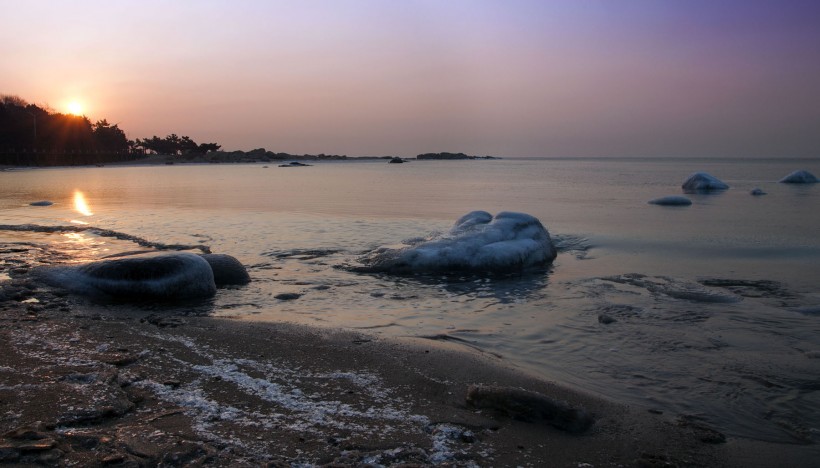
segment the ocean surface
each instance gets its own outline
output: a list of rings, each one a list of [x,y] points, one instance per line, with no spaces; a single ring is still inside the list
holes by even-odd
[[[408,336],[442,340],[491,354],[531,372],[613,400],[702,421],[730,435],[797,444],[820,443],[820,185],[783,185],[776,181],[798,168],[820,175],[820,160],[601,159],[516,159],[461,161],[420,161],[390,165],[384,161],[318,162],[309,167],[279,168],[276,164],[139,166],[10,170],[0,173],[0,281],[8,280],[14,266],[87,262],[122,252],[180,244],[232,255],[247,265],[253,281],[248,287],[221,289],[213,300],[198,304],[141,306],[147,312],[188,313],[359,330],[385,337]],[[470,276],[362,274],[344,268],[374,248],[447,231],[458,218],[472,210],[526,212],[539,218],[560,250],[551,268],[518,275]],[[682,194],[681,183],[694,171],[706,171],[732,186],[723,193],[689,195],[691,207],[668,207],[646,204],[652,198]],[[300,293],[297,300],[276,300],[279,293]],[[749,190],[760,187],[767,195],[751,196]],[[53,201],[52,206],[30,206],[40,200]],[[71,227],[45,229],[21,225]]]

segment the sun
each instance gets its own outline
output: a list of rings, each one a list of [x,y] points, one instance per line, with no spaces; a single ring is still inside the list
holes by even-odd
[[[81,116],[83,113],[83,107],[81,103],[75,100],[68,103],[67,107],[68,111],[72,114],[77,116]]]

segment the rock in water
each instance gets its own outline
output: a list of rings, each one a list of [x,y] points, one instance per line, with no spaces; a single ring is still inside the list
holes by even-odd
[[[474,385],[469,387],[466,399],[467,404],[477,408],[490,409],[514,419],[532,422],[545,421],[554,427],[572,433],[581,433],[585,431],[594,423],[594,419],[583,409],[570,407],[567,403],[553,399],[538,393],[510,387],[488,386]]]
[[[692,204],[692,202],[689,198],[681,196],[668,196],[655,199],[648,202],[650,204],[654,204],[664,206],[688,206]]]
[[[42,201],[38,201],[32,202],[31,201],[30,206],[50,206],[54,204],[53,202],[46,200],[40,200]]]
[[[780,183],[803,184],[818,183],[818,179],[811,173],[807,171],[803,170],[798,170],[791,173],[783,178],[779,181]]]
[[[48,282],[77,293],[119,300],[166,300],[204,298],[213,296],[216,292],[213,272],[208,262],[201,256],[189,253],[155,254],[136,255],[67,267],[56,267],[44,270],[43,277]]]
[[[213,271],[214,281],[217,286],[230,285],[243,285],[248,284],[251,280],[246,268],[236,258],[229,255],[221,254],[204,254],[200,256],[207,261]]]
[[[549,234],[537,218],[524,213],[502,212],[495,216],[483,211],[474,211],[460,218],[447,234],[428,239],[418,240],[398,248],[384,247],[374,250],[359,259],[363,266],[352,268],[356,271],[369,272],[385,272],[399,274],[462,272],[467,271],[482,273],[504,273],[545,266],[555,259],[557,253]]]
[[[751,195],[756,196],[760,196],[768,194],[760,188],[755,188],[750,191],[750,192]]]
[[[726,190],[730,187],[725,183],[711,175],[703,172],[698,172],[691,175],[682,185],[683,190],[688,193],[705,192]]]

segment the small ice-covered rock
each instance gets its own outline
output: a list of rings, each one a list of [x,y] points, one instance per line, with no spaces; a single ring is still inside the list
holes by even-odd
[[[760,196],[768,194],[760,188],[755,188],[750,191],[750,192],[751,195],[756,196]]]
[[[818,179],[811,173],[807,171],[803,170],[798,170],[789,174],[783,178],[779,181],[780,183],[803,184],[818,183]]]
[[[729,187],[726,183],[709,174],[702,172],[696,172],[689,176],[682,185],[683,190],[686,192],[703,192],[727,190]]]
[[[557,252],[548,232],[537,218],[524,213],[502,212],[495,216],[483,211],[474,211],[460,218],[448,233],[396,248],[384,247],[374,250],[359,259],[363,266],[352,268],[357,271],[404,274],[466,271],[500,273],[545,266],[555,259]]]
[[[40,200],[42,201],[38,201],[32,202],[28,205],[33,206],[50,206],[54,204],[52,201],[44,200]]]
[[[692,204],[692,202],[689,198],[682,196],[667,196],[651,200],[647,203],[656,205],[667,206],[688,206]]]
[[[93,262],[77,266],[66,266],[49,268],[41,271],[43,279],[50,283],[80,294],[109,298],[117,300],[165,300],[203,298],[211,297],[217,292],[212,268],[201,255],[181,253],[144,254]]]

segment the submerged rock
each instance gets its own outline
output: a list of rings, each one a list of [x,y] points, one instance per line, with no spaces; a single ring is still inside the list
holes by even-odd
[[[301,297],[303,295],[296,293],[281,293],[274,296],[275,299],[286,301],[293,300],[295,300]]]
[[[818,183],[818,179],[811,173],[807,171],[803,170],[798,170],[789,174],[783,178],[779,181],[780,183],[803,184]]]
[[[242,263],[234,257],[226,254],[204,254],[200,256],[205,259],[211,267],[214,277],[214,281],[217,286],[230,285],[244,285],[249,283],[251,279],[246,269]]]
[[[427,239],[418,239],[398,248],[383,247],[370,252],[359,259],[363,266],[352,268],[356,271],[369,272],[385,272],[397,274],[433,273],[465,271],[501,273],[545,266],[555,259],[557,253],[549,234],[537,218],[524,213],[502,212],[495,216],[483,211],[474,211],[460,218],[447,234]]]
[[[208,262],[201,256],[189,253],[162,253],[137,255],[89,263],[78,266],[58,267],[50,268],[42,271],[43,278],[50,283],[80,294],[105,297],[120,300],[165,300],[203,298],[212,297],[216,292],[214,274]]]
[[[682,185],[683,190],[688,193],[700,192],[720,191],[730,189],[727,184],[711,175],[703,172],[696,172],[689,176]]]
[[[647,203],[656,205],[667,206],[688,206],[692,204],[692,202],[689,198],[682,196],[667,196],[651,200]]]
[[[531,422],[545,421],[554,427],[572,433],[583,433],[594,423],[594,419],[584,409],[572,407],[565,402],[553,399],[538,393],[510,387],[474,385],[469,387],[466,399],[467,403],[473,407],[492,410],[514,419]]]

